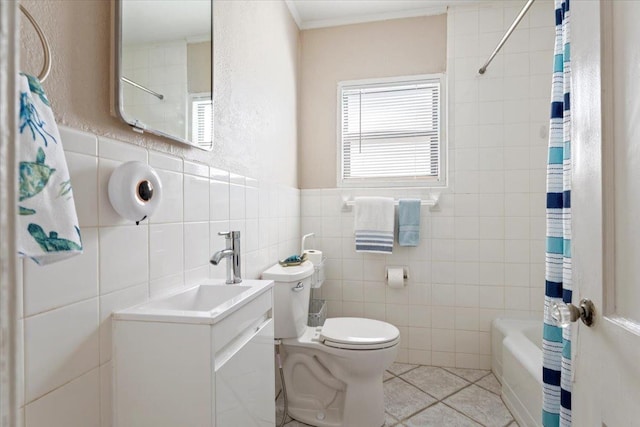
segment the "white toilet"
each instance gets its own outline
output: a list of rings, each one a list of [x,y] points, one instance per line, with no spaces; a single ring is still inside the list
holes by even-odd
[[[261,278],[275,281],[274,303],[275,337],[282,339],[284,359],[283,368],[288,400],[288,414],[297,420],[318,427],[376,427],[384,425],[383,373],[395,359],[399,342],[399,330],[393,325],[376,320],[359,318],[328,318],[322,327],[307,327],[311,277],[314,271],[313,264],[305,262],[299,266],[285,268],[277,264],[265,271]]]

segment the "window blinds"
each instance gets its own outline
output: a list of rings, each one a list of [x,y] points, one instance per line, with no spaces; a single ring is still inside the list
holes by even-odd
[[[196,144],[211,144],[212,140],[213,112],[213,105],[210,97],[203,99],[195,99],[192,103],[192,142]]]
[[[341,92],[342,123],[341,128],[342,158],[342,182],[372,180],[438,180],[440,171],[441,107],[441,82],[439,78],[379,84],[355,85],[343,85]]]

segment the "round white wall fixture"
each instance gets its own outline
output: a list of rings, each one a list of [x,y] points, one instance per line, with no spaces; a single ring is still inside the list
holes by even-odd
[[[146,164],[138,161],[130,161],[119,166],[112,174],[109,180],[108,191],[110,201],[115,211],[122,217],[136,222],[137,224],[152,215],[161,202],[162,196],[162,183],[157,173],[153,168]]]

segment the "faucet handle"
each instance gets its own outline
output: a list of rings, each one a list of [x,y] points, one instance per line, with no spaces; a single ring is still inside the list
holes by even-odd
[[[218,232],[219,237],[220,236],[224,236],[226,238],[232,238],[237,239],[235,238],[240,238],[240,231],[227,231],[225,232]]]

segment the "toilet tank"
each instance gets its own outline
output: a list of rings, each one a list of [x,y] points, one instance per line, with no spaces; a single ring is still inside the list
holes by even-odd
[[[273,300],[275,338],[294,338],[303,334],[307,323],[310,295],[311,279],[314,269],[312,262],[307,261],[298,266],[284,267],[277,264],[264,271],[262,275],[263,280],[274,280],[274,302]]]

